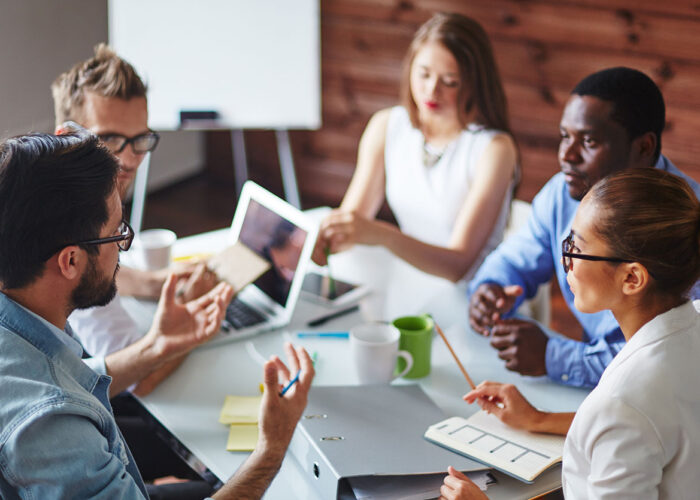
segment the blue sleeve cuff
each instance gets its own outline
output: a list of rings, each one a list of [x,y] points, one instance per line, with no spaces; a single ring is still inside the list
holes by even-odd
[[[596,339],[589,343],[585,343],[566,338],[550,337],[547,345],[545,362],[548,376],[552,379],[562,384],[579,387],[595,387],[603,373],[614,357],[625,345],[624,337],[619,327],[607,333],[604,337]]]
[[[557,382],[566,385],[578,387],[587,386],[583,373],[583,360],[585,344],[569,339],[557,337],[550,337],[547,343],[545,358],[546,368],[548,377]]]

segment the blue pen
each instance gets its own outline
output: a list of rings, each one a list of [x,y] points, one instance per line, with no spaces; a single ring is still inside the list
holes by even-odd
[[[298,382],[301,371],[301,370],[302,369],[298,370],[294,378],[288,382],[288,384],[283,388],[279,394],[280,397],[284,396],[285,393],[297,382]]]
[[[312,338],[316,337],[321,338],[338,338],[345,339],[349,338],[349,332],[338,332],[298,332],[297,335],[298,338]]]

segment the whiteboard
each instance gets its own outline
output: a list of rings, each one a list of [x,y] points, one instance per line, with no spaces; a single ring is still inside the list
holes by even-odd
[[[217,126],[242,129],[271,128],[294,129],[314,129],[320,127],[320,0],[109,0],[109,42],[118,54],[134,66],[149,87],[149,121],[152,128],[160,130],[180,129],[180,111],[216,111],[219,115]]]

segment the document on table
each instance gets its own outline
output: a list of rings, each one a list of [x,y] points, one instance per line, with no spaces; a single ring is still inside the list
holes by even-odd
[[[454,417],[430,426],[423,437],[438,445],[477,460],[527,483],[532,483],[536,477],[553,465],[561,462],[565,437],[532,433],[511,428],[504,424],[495,416],[479,411],[467,419],[460,417]]]
[[[350,485],[357,500],[420,500],[433,499],[440,496],[440,489],[447,474],[446,472],[437,474],[429,474],[390,476],[377,475],[353,477],[348,479]],[[489,485],[496,482],[495,478],[487,471],[471,471],[465,473],[482,491],[486,491]]]
[[[220,279],[231,285],[236,293],[255,280],[270,268],[270,263],[251,250],[241,242],[239,241],[225,249],[220,253],[210,258],[207,265],[215,272]]]

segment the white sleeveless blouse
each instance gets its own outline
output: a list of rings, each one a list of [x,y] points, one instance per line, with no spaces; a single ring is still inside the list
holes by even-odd
[[[405,234],[430,244],[446,247],[449,243],[457,217],[467,197],[481,156],[493,137],[502,132],[471,124],[454,140],[447,146],[439,160],[432,166],[424,166],[423,161],[424,137],[420,130],[413,127],[407,112],[401,105],[391,110],[387,126],[385,148],[385,181],[386,197],[400,228]],[[508,215],[512,193],[512,183],[503,202],[501,211],[484,248],[464,279],[470,279],[488,254],[501,242]]]

